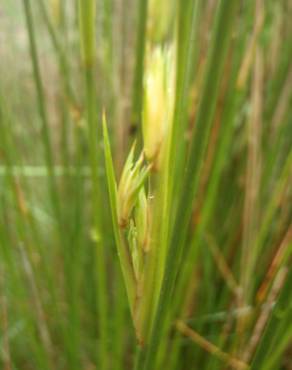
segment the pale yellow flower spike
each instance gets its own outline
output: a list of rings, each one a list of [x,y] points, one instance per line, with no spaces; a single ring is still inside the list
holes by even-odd
[[[158,169],[160,162],[160,157],[164,146],[171,121],[171,115],[173,103],[173,92],[174,72],[173,74],[174,67],[172,62],[172,49],[163,50],[159,47],[157,47],[149,51],[149,56],[147,62],[144,89],[145,87],[144,100],[143,127],[144,151],[145,155],[148,161],[152,163],[155,169]]]

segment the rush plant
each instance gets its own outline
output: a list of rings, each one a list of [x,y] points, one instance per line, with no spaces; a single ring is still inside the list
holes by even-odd
[[[98,0],[21,0],[23,6],[13,0],[1,2],[0,10],[0,368],[6,370],[161,370],[219,369],[256,370],[289,370],[291,365],[292,314],[291,275],[292,229],[291,185],[292,175],[292,81],[291,2],[266,0]]]

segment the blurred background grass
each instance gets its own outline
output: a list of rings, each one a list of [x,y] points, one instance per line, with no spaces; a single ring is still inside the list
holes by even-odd
[[[97,126],[98,200],[94,202],[96,186],[91,170],[88,118],[88,93],[84,78],[84,66],[80,57],[78,1],[52,0],[30,1],[48,125],[52,163],[48,160],[44,122],[39,113],[39,95],[36,88],[24,9],[20,1],[3,0],[0,5],[0,308],[0,365],[4,370],[51,369],[129,369],[133,367],[136,342],[114,242],[102,153],[101,124]],[[158,360],[153,369],[165,366],[171,369],[213,369],[238,368],[247,362],[254,369],[291,369],[291,306],[291,166],[292,120],[291,23],[292,9],[290,1],[242,1],[233,24],[233,37],[224,68],[202,174],[186,243],[195,252],[184,255],[184,263],[178,272],[174,317],[182,320],[160,344]],[[96,58],[91,77],[94,87],[96,116],[100,117],[102,109],[106,111],[117,174],[120,174],[130,144],[136,137],[141,148],[141,96],[143,64],[143,37],[146,36],[146,58],[152,47],[177,43],[177,76],[185,74],[183,62],[192,0],[153,3],[145,19],[147,31],[143,36],[143,0],[97,0],[96,23]],[[185,93],[183,145],[188,146],[196,117],[215,14],[219,1],[197,1],[199,14],[195,32],[196,46],[191,57],[190,80]],[[208,221],[200,238],[195,235],[213,176],[220,142],[229,136],[230,141],[222,155],[215,199],[207,212]],[[223,131],[229,118],[232,130]],[[242,363],[232,363],[233,358],[241,359]],[[100,221],[100,228],[96,228],[96,216]]]

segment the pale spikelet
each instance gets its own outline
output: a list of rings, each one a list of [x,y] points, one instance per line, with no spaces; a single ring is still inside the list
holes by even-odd
[[[138,194],[146,179],[150,168],[150,166],[144,166],[144,157],[143,152],[140,156],[138,160],[134,163],[134,156],[135,144],[134,144],[129,154],[124,167],[118,188],[118,218],[119,226],[123,228],[127,226],[130,216],[135,205],[137,201]]]
[[[144,188],[142,188],[139,193],[137,201],[137,204],[135,208],[134,213],[135,222],[137,230],[137,240],[139,247],[145,251],[147,251],[149,246],[149,218],[150,214],[149,213],[149,209],[147,199]]]
[[[133,220],[131,219],[129,223],[128,240],[134,271],[135,276],[138,281],[142,268],[142,266],[141,251],[140,251],[137,239],[137,229],[135,225]]]
[[[145,155],[148,161],[153,163],[153,166],[157,169],[159,166],[161,153],[162,153],[172,118],[174,73],[173,52],[172,48],[163,49],[159,47],[157,47],[150,51],[147,63],[145,78],[144,112],[143,117],[143,128],[144,150]]]

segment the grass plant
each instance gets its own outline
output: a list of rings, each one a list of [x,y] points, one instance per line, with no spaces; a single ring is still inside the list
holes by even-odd
[[[292,252],[292,124],[291,5],[289,0],[207,0],[77,0],[21,0],[22,7],[14,0],[0,3],[0,368],[6,370],[157,370],[210,369],[290,370],[291,366]]]

